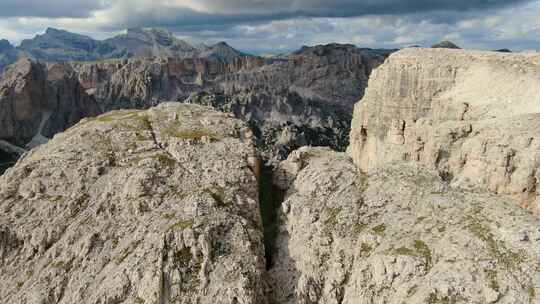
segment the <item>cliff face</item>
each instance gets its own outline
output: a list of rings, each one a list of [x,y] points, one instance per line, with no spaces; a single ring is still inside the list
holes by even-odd
[[[206,88],[213,89],[220,76],[244,69],[254,68],[264,64],[263,59],[252,57],[244,57],[228,62],[216,59],[207,59],[199,58],[189,59],[167,58],[137,58],[126,60],[114,60],[97,63],[74,63],[73,67],[78,73],[81,83],[90,93],[94,95],[104,110],[124,108],[147,108],[165,100],[182,100],[188,97],[191,93],[200,91]]]
[[[116,111],[91,119],[86,119],[64,133],[58,135],[47,144],[32,150],[0,179],[0,297],[4,303],[251,303],[266,303],[264,281],[264,254],[258,196],[258,163],[251,132],[244,123],[229,116],[200,106],[165,103],[148,111]]]
[[[362,170],[370,171],[390,162],[403,160],[416,162],[438,171],[440,175],[454,186],[467,189],[476,188],[486,189],[494,193],[510,195],[540,216],[538,161],[540,140],[536,131],[540,124],[540,94],[536,89],[540,84],[540,55],[510,54],[437,49],[406,49],[391,55],[386,63],[374,71],[365,96],[356,106],[353,120],[349,153]]]
[[[505,199],[490,194],[467,192],[452,189],[433,171],[411,164],[403,163],[383,166],[367,175],[359,172],[347,155],[320,148],[303,148],[292,153],[280,166],[274,182],[286,193],[278,215],[278,224],[270,273],[274,302],[279,303],[508,303],[536,303],[540,284],[540,239],[539,222],[529,213]]]
[[[17,146],[23,146],[33,147],[71,126],[82,118],[97,115],[100,111],[94,99],[85,93],[79,82],[76,74],[69,65],[61,64],[44,65],[27,59],[22,59],[9,68],[0,80],[0,104],[2,109],[0,113],[0,140],[5,141]]]

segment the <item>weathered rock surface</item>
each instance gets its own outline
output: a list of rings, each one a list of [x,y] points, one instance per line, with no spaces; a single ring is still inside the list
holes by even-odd
[[[56,135],[50,142],[31,151],[0,178],[0,298],[5,303],[265,303],[264,270],[264,254],[258,196],[258,163],[251,133],[244,123],[225,114],[201,106],[165,103],[146,111],[123,110],[84,120],[66,132]]]
[[[275,303],[529,303],[537,303],[540,289],[540,223],[528,212],[492,194],[453,190],[439,177],[437,172],[406,163],[385,166],[367,175],[359,172],[351,160],[343,153],[336,153],[324,148],[303,148],[292,153],[288,160],[281,164],[274,182],[287,193],[279,214],[279,230],[277,234],[273,266],[270,272]]]
[[[436,170],[455,187],[486,189],[494,193],[510,195],[540,216],[540,195],[539,179],[540,139],[537,131],[540,126],[540,93],[537,89],[540,85],[540,54],[512,54],[440,49],[406,49],[391,55],[389,59],[373,73],[366,95],[356,107],[353,120],[349,153],[362,170],[370,171],[390,162],[401,160],[411,160]]]
[[[9,67],[0,80],[0,141],[6,141],[17,146],[31,148],[44,142],[55,134],[62,131],[71,126],[83,118],[93,116],[101,112],[93,97],[89,96],[79,82],[77,75],[69,65],[63,64],[52,64],[47,66],[29,59],[20,59],[17,63]]]

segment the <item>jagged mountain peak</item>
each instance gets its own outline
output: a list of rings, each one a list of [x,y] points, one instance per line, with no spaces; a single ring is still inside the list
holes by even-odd
[[[5,39],[0,39],[0,52],[4,51],[5,50],[13,49],[13,47],[9,41]]]
[[[250,56],[247,54],[239,51],[232,47],[224,41],[221,41],[209,47],[201,52],[201,57],[223,59],[221,60],[229,61],[235,58],[239,57]]]
[[[95,61],[116,58],[141,57],[201,58],[213,58],[227,61],[247,55],[233,48],[227,43],[223,41],[210,46],[201,43],[194,45],[175,36],[173,32],[165,28],[129,28],[122,34],[103,40],[96,40],[91,37],[56,28],[50,27],[43,32],[30,39],[25,39],[18,48],[20,52],[15,57],[23,55],[40,60],[57,62],[66,61]],[[7,41],[0,41],[0,52],[13,47]],[[14,56],[10,56],[10,60],[0,64],[0,70],[7,64],[14,62]]]

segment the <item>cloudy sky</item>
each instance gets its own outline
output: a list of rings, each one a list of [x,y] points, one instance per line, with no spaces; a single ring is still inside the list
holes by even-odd
[[[352,43],[362,47],[392,48],[413,45],[430,45],[443,39],[449,39],[466,48],[486,49],[509,48],[516,50],[540,50],[540,0],[283,0],[0,0],[0,37],[17,44],[22,40],[43,32],[48,27],[56,27],[102,39],[117,34],[130,27],[166,27],[180,37],[191,41],[212,43],[223,40],[240,49],[257,53],[287,51],[306,45],[334,42]]]

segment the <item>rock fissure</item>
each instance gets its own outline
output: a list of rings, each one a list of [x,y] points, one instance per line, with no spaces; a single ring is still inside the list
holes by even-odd
[[[259,197],[261,214],[263,226],[266,265],[266,269],[269,270],[274,266],[273,256],[278,249],[277,246],[277,237],[279,229],[278,212],[284,199],[284,192],[274,184],[274,168],[265,164],[261,164],[259,188]]]

